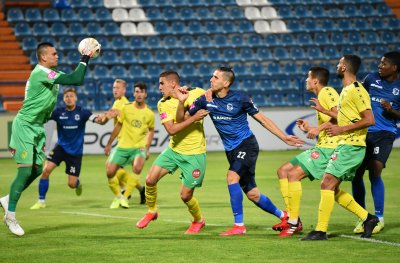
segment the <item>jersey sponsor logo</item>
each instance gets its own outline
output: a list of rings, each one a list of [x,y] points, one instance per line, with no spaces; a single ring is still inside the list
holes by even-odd
[[[68,125],[64,125],[63,128],[66,129],[77,129],[78,127],[78,125],[74,125],[70,126]]]
[[[394,88],[392,93],[394,94],[392,95],[397,95],[395,96],[399,95],[399,91],[400,92],[398,88]]]
[[[163,120],[167,118],[167,113],[165,112],[161,113],[160,114],[160,119]]]
[[[312,151],[314,152],[311,152],[310,156],[312,157],[310,158],[317,159],[320,157],[320,153],[317,151]]]
[[[226,116],[213,116],[213,119],[216,120],[230,120],[233,118]]]
[[[78,114],[76,114],[74,118],[75,118],[76,121],[79,121],[80,119],[80,115]]]
[[[230,103],[227,104],[227,109],[228,111],[232,111],[233,109],[233,105]]]
[[[57,73],[54,71],[50,71],[48,75],[47,76],[48,79],[54,79],[56,77]]]
[[[371,83],[371,85],[369,85],[378,89],[382,89],[384,88],[380,85],[376,85],[378,84]]]
[[[198,169],[194,170],[192,172],[192,177],[195,178],[199,178],[200,176],[200,170]]]
[[[142,127],[142,122],[139,120],[133,120],[132,119],[131,124],[133,127],[138,128]]]
[[[206,106],[209,107],[218,108],[218,106],[211,103],[207,103]]]

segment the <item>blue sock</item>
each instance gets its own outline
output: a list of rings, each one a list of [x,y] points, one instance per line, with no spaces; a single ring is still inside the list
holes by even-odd
[[[228,185],[228,190],[229,190],[231,206],[234,217],[234,220],[235,224],[242,224],[243,222],[243,195],[242,190],[238,182],[234,184],[232,184]]]
[[[384,211],[384,198],[385,192],[384,183],[381,176],[375,176],[371,178],[370,177],[371,187],[371,191],[374,203],[375,209],[375,215],[378,217],[383,217]]]
[[[42,177],[39,181],[39,187],[38,185],[39,195],[39,199],[44,200],[49,187],[49,179],[42,179]]]
[[[75,188],[78,188],[79,184],[80,184],[80,180],[78,179],[76,183]]]
[[[366,208],[365,201],[366,192],[363,178],[362,177],[360,178],[355,177],[352,182],[352,190],[353,196],[356,202],[365,209]]]
[[[271,214],[273,214],[279,218],[281,217],[282,213],[282,211],[276,207],[268,197],[262,194],[260,194],[260,198],[258,202],[259,203],[255,203],[256,205],[265,211]]]

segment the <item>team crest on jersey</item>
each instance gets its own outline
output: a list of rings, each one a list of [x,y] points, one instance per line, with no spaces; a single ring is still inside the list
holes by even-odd
[[[199,178],[200,174],[200,170],[198,169],[194,170],[192,172],[192,177],[195,178]]]
[[[337,159],[338,155],[336,153],[331,155],[331,159],[334,161]]]
[[[28,153],[25,149],[24,151],[22,151],[21,155],[20,155],[22,159],[26,159],[28,157]]]
[[[75,118],[76,121],[79,121],[80,119],[80,115],[78,114],[76,114],[74,118]]]
[[[160,119],[163,120],[167,118],[167,113],[165,112],[161,113],[160,114]]]
[[[48,79],[54,79],[56,77],[57,73],[54,71],[50,71],[48,75],[47,76]]]
[[[320,153],[317,151],[312,151],[314,152],[311,152],[310,156],[312,157],[310,158],[317,159],[320,157]]]
[[[233,105],[230,103],[227,104],[227,109],[228,111],[232,111],[233,109]]]
[[[398,88],[394,88],[393,91],[393,95],[397,95],[395,96],[399,95],[399,89]]]

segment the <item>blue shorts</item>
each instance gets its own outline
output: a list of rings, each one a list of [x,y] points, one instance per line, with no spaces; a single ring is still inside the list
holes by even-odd
[[[230,151],[226,151],[227,158],[230,165],[229,170],[236,172],[240,177],[239,183],[245,194],[257,186],[255,180],[255,175],[256,163],[258,156],[259,150],[259,146],[257,141],[254,135],[251,136],[242,141],[242,143],[234,149]]]
[[[394,133],[387,131],[379,131],[375,132],[368,132],[366,139],[366,151],[364,159],[361,165],[361,167],[368,169],[368,164],[372,161],[377,160],[383,163],[384,167],[388,159],[391,152],[396,135]]]
[[[47,157],[47,160],[54,163],[55,163],[58,167],[63,160],[66,164],[66,168],[65,173],[69,175],[79,177],[80,173],[82,160],[82,156],[74,156],[67,153],[61,146],[57,145],[56,145],[54,149],[51,151]]]

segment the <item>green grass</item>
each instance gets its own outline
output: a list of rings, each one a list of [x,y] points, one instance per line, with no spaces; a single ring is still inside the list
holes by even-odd
[[[26,233],[23,237],[12,236],[5,226],[0,226],[0,262],[211,262],[382,262],[397,262],[400,256],[399,189],[400,149],[394,149],[384,172],[386,191],[385,222],[386,227],[382,233],[375,235],[372,239],[387,243],[376,243],[353,239],[352,230],[357,218],[336,204],[329,225],[330,240],[319,242],[302,242],[298,240],[302,235],[281,239],[269,228],[278,221],[275,217],[263,212],[248,200],[244,200],[245,221],[247,228],[246,236],[228,237],[220,237],[219,233],[232,226],[233,220],[225,178],[228,163],[224,153],[207,153],[207,172],[203,187],[195,191],[208,225],[197,236],[187,236],[183,234],[189,225],[191,219],[186,207],[181,201],[179,196],[180,182],[176,174],[164,177],[159,184],[158,190],[159,218],[144,229],[137,229],[134,224],[147,210],[145,205],[139,205],[139,194],[135,191],[131,201],[132,207],[128,209],[108,209],[113,197],[108,187],[104,169],[105,156],[84,156],[82,174],[83,194],[79,197],[68,187],[63,165],[55,171],[51,178],[50,189],[47,196],[47,208],[35,212],[28,208],[37,201],[37,180],[23,193],[17,208],[17,217]],[[276,205],[282,208],[283,204],[275,171],[281,164],[294,156],[299,151],[260,152],[257,168],[257,182],[261,191],[270,197]],[[304,226],[303,236],[316,225],[319,199],[319,182],[303,181],[303,196],[300,213]],[[12,159],[0,159],[0,195],[6,194],[16,170]],[[373,205],[369,189],[369,181],[366,179],[368,211],[373,212]],[[146,172],[156,156],[154,154],[147,163],[142,176],[142,183]],[[350,192],[350,182],[343,182],[342,188]]]

